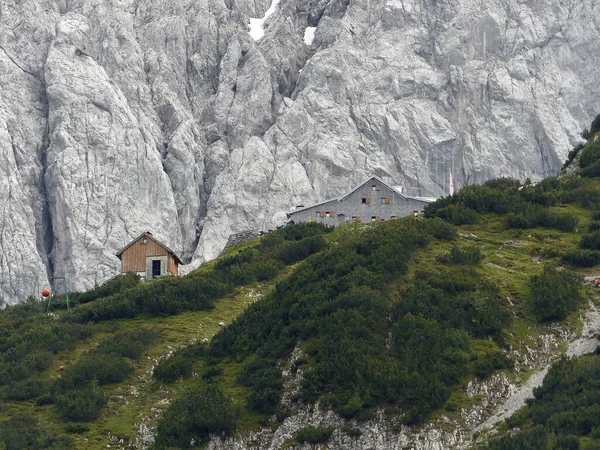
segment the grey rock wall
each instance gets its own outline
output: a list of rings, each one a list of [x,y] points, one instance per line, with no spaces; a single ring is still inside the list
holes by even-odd
[[[270,6],[270,0],[29,0],[0,2],[0,303],[20,302],[53,276],[67,276],[71,289],[86,289],[116,273],[119,264],[113,253],[142,231],[150,231],[194,266],[220,253],[230,235],[249,229],[267,229],[282,221],[288,208],[336,196],[372,174],[405,186],[408,194],[430,196],[447,194],[451,171],[457,188],[501,175],[537,180],[557,171],[585,125],[599,112],[600,75],[595,66],[600,57],[600,4],[594,0],[452,0],[295,0],[283,0],[265,23],[265,36],[257,42],[248,35],[249,19],[262,17]],[[315,40],[308,46],[303,38],[306,27],[316,27]]]

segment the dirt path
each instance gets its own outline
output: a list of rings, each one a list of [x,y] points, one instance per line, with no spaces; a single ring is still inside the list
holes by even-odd
[[[549,364],[541,370],[533,374],[524,385],[523,385],[500,406],[496,412],[474,430],[476,436],[485,430],[493,427],[513,414],[524,405],[526,400],[533,397],[533,389],[540,386],[551,364]],[[598,346],[598,334],[600,331],[600,312],[594,304],[590,301],[590,308],[583,319],[583,330],[581,336],[568,344],[566,355],[572,357],[576,357],[593,352]]]

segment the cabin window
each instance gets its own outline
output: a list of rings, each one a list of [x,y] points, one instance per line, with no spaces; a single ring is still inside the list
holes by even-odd
[[[370,204],[370,198],[368,197],[366,198],[362,198],[362,204]]]
[[[321,212],[317,211],[316,213],[316,217],[321,217]]]
[[[147,240],[145,237],[142,242],[142,244],[147,244]]]
[[[352,216],[352,221],[355,222],[359,222],[361,221],[361,217],[359,216]]]
[[[377,221],[378,217],[377,219],[377,216],[371,216],[371,221],[373,222]]]
[[[391,200],[392,199],[385,197],[387,198],[381,198],[381,204],[390,204]]]
[[[377,185],[373,184],[372,187],[372,191],[380,191],[381,189],[380,185]]]
[[[396,220],[400,217],[396,216],[391,216],[390,219],[395,220]]]
[[[330,217],[330,212],[328,211],[325,212],[325,217]]]

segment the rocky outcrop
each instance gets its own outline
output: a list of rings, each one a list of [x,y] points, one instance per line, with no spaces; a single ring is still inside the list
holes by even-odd
[[[32,0],[0,5],[0,210],[0,302],[20,302],[53,276],[67,276],[71,288],[86,289],[116,273],[115,252],[140,232],[149,230],[194,266],[220,253],[230,235],[249,229],[267,229],[283,221],[288,208],[337,195],[372,174],[405,186],[409,193],[432,196],[447,194],[451,172],[457,187],[502,175],[535,180],[557,171],[582,129],[598,111],[600,75],[594,66],[599,57],[600,4],[591,0],[476,1],[388,0],[382,3],[363,0],[281,0],[264,21],[264,36],[257,41],[247,32],[251,18],[264,18],[271,1],[159,0]],[[315,38],[303,39],[308,26]]]
[[[469,402],[457,410],[459,416],[440,413],[428,423],[420,426],[409,426],[402,424],[402,418],[393,414],[387,414],[381,408],[370,421],[346,420],[327,410],[322,410],[319,406],[294,408],[289,399],[298,383],[297,376],[289,368],[294,361],[303,356],[299,346],[294,350],[288,364],[282,368],[285,393],[282,400],[283,409],[296,411],[280,423],[251,432],[240,433],[228,438],[213,435],[206,448],[210,450],[278,449],[283,448],[301,450],[314,448],[308,443],[298,443],[294,437],[297,432],[308,427],[329,427],[332,432],[324,447],[330,449],[381,450],[439,450],[477,448],[489,438],[489,430],[524,406],[526,399],[533,397],[533,389],[540,386],[549,368],[559,355],[565,354],[570,357],[576,357],[593,352],[598,347],[599,339],[600,315],[594,303],[590,302],[589,307],[582,319],[583,329],[578,337],[569,329],[557,325],[547,327],[544,334],[534,336],[518,350],[514,349],[509,354],[515,361],[515,370],[507,373],[499,372],[485,380],[473,379],[462,389]],[[527,381],[521,384],[524,372],[528,375]]]

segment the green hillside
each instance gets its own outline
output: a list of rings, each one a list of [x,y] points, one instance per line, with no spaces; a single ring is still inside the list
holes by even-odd
[[[578,330],[580,310],[596,299],[595,288],[581,277],[600,274],[600,139],[592,133],[589,144],[569,156],[582,170],[534,184],[503,178],[467,188],[427,206],[425,218],[347,225],[334,229],[316,224],[297,224],[235,247],[187,276],[142,283],[133,275],[122,276],[89,292],[70,294],[71,311],[64,310],[64,298],[55,298],[55,312],[46,315],[47,305],[32,301],[0,311],[0,448],[105,448],[109,445],[135,443],[143,434],[139,429],[156,427],[156,448],[182,448],[205,443],[209,433],[230,434],[266,426],[275,427],[286,417],[317,401],[345,418],[367,421],[378,407],[407,424],[417,425],[441,414],[461,420],[457,410],[482,399],[468,397],[462,393],[467,382],[524,365],[508,351],[536,345],[536,335],[557,330],[548,324],[561,320],[565,329]],[[325,441],[333,429],[303,429],[288,443]],[[547,427],[533,412],[520,414],[512,426]],[[589,444],[595,440],[594,424],[587,433],[571,433]]]
[[[575,359],[563,358],[551,368],[542,385],[534,391],[534,398],[528,401],[527,405],[506,421],[503,431],[486,446],[486,450],[508,450],[512,449],[533,450],[559,449],[572,450],[600,450],[600,346],[596,354],[583,356]]]

